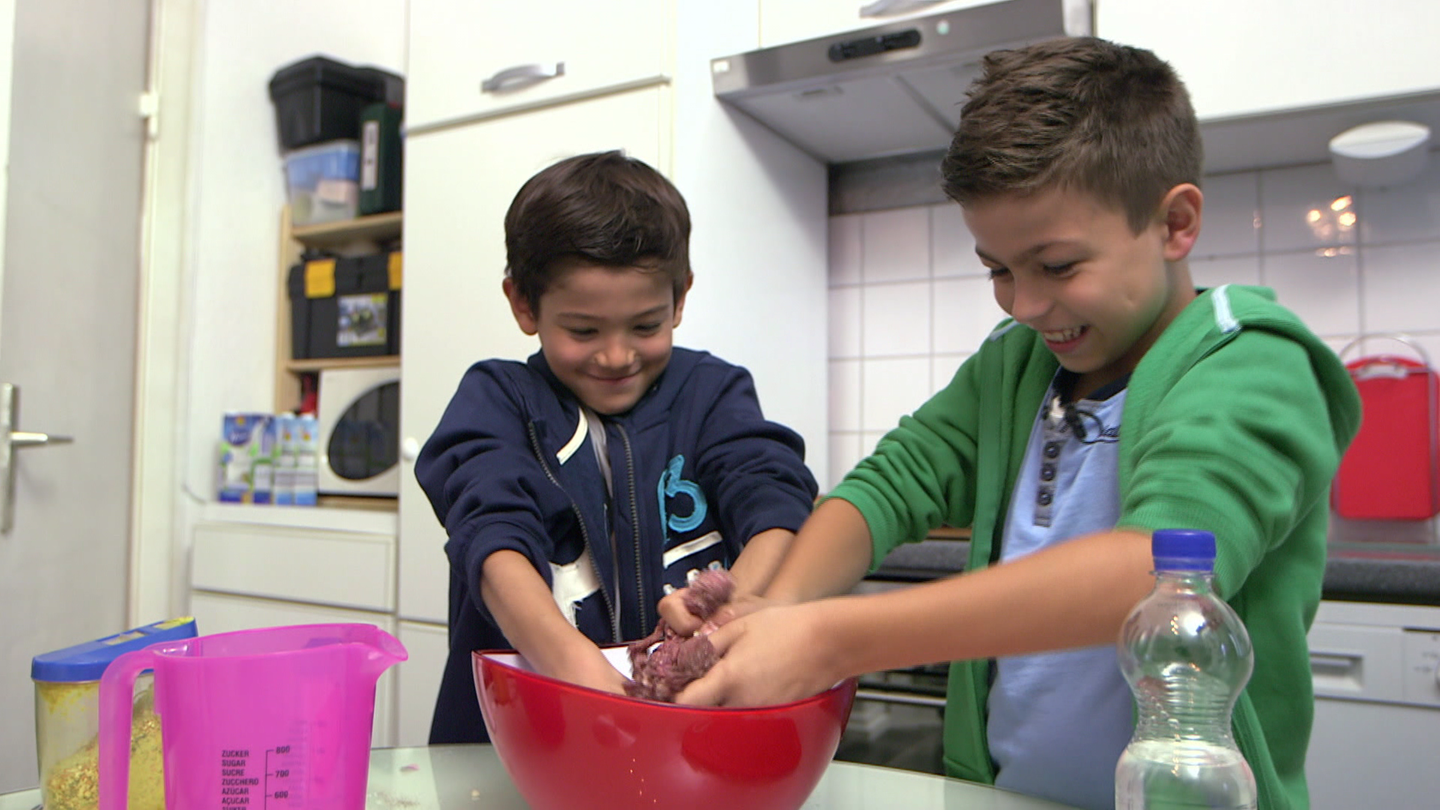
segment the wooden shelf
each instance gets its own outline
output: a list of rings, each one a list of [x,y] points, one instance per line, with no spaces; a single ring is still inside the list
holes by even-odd
[[[382,355],[375,356],[340,358],[314,358],[297,360],[293,359],[285,361],[284,368],[290,373],[304,373],[336,368],[369,368],[393,366],[398,366],[402,360],[399,355]]]
[[[393,497],[373,497],[330,495],[319,495],[318,500],[318,509],[346,509],[376,512],[398,513],[398,499]]]
[[[400,237],[403,229],[403,212],[398,211],[372,215],[348,220],[295,227],[290,234],[293,239],[307,246],[320,248],[341,246],[352,242],[364,240],[379,242],[389,241]]]

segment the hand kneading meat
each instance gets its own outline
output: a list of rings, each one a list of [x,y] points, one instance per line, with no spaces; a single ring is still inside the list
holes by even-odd
[[[718,628],[710,620],[719,608],[729,601],[734,590],[734,581],[725,570],[706,570],[695,577],[685,591],[683,600],[687,610],[705,622],[693,636],[685,637],[673,632],[662,618],[650,636],[629,645],[628,651],[632,667],[632,679],[625,686],[628,696],[672,703],[676,695],[688,684],[704,675],[719,658],[707,635]]]

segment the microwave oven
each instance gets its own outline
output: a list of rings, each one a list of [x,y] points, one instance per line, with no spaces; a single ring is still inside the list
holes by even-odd
[[[399,367],[392,367],[323,369],[319,372],[318,405],[318,492],[322,495],[344,495],[398,497],[400,475],[399,452],[399,381]]]

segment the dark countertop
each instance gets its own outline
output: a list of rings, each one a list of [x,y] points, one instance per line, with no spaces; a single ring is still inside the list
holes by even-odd
[[[1430,605],[1440,605],[1440,546],[1432,544],[1370,543],[1331,543],[1324,584],[1324,598],[1339,601],[1359,601]]]
[[[1416,542],[1353,541],[1349,542],[1332,542],[1323,586],[1323,598],[1328,600],[1440,605],[1440,544]],[[960,539],[961,533],[948,532],[919,543],[900,546],[891,553],[872,579],[907,582],[925,581],[963,570],[968,554],[968,540]]]

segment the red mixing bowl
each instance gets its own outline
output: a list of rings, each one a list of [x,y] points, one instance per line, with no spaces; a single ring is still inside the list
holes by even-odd
[[[519,792],[534,810],[632,810],[649,807],[683,807],[687,810],[798,810],[814,789],[833,756],[850,713],[858,682],[850,678],[821,694],[792,703],[756,708],[695,708],[624,697],[560,681],[532,671],[522,656],[512,651],[472,652],[474,676],[481,710],[496,752]],[[630,670],[624,645],[604,649],[608,658],[624,673]]]

